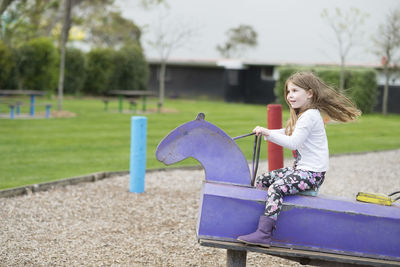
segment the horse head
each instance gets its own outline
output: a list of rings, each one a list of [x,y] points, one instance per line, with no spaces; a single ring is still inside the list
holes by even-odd
[[[250,170],[246,158],[236,142],[218,127],[206,121],[203,113],[199,113],[195,120],[186,123],[178,127],[168,134],[159,144],[156,151],[156,158],[160,161],[167,165],[173,164],[189,157],[194,158],[200,162],[205,171],[205,179],[209,181],[214,181],[225,182],[235,184],[250,185]]]

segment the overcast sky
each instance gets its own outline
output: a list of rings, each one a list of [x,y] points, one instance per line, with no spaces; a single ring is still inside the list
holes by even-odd
[[[360,28],[364,33],[359,46],[353,48],[347,61],[354,64],[375,64],[380,62],[380,58],[371,53],[372,45],[371,36],[376,34],[378,25],[383,23],[387,14],[390,9],[400,8],[400,0],[168,0],[168,11],[161,7],[145,10],[138,5],[139,1],[117,0],[117,4],[120,8],[124,17],[131,19],[140,26],[145,26],[142,41],[146,56],[150,58],[157,58],[159,54],[148,45],[148,41],[154,39],[154,30],[160,19],[160,14],[168,14],[164,24],[175,27],[195,29],[196,35],[189,39],[184,46],[173,51],[170,57],[172,59],[197,59],[214,60],[221,57],[215,47],[226,42],[226,30],[244,24],[252,26],[258,34],[258,46],[247,51],[242,57],[247,60],[276,63],[339,63],[338,48],[333,44],[334,34],[327,24],[321,17],[322,9],[327,8],[332,14],[337,6],[344,11],[354,7],[370,15]]]

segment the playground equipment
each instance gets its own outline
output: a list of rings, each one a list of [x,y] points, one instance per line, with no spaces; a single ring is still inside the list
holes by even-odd
[[[249,167],[246,158],[234,140],[216,126],[206,121],[204,114],[200,113],[197,118],[176,128],[161,141],[156,151],[157,159],[167,165],[173,164],[189,157],[197,159],[205,170],[205,179],[201,192],[199,216],[197,226],[197,237],[201,245],[227,249],[227,266],[245,266],[247,250],[274,255],[309,264],[340,262],[342,266],[359,264],[377,266],[400,266],[400,206],[384,206],[358,202],[353,200],[321,196],[317,197],[298,195],[284,197],[283,207],[278,220],[271,247],[267,249],[259,247],[246,246],[236,241],[236,237],[252,232],[256,229],[259,216],[263,213],[267,192],[252,187]]]

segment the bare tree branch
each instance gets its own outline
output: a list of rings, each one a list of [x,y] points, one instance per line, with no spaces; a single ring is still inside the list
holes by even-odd
[[[362,13],[358,8],[352,8],[344,13],[338,8],[335,9],[335,14],[331,15],[327,9],[324,9],[321,14],[321,17],[326,21],[328,25],[332,30],[334,34],[336,39],[336,43],[339,54],[341,70],[340,75],[340,90],[344,90],[344,69],[348,55],[353,47],[360,44],[362,41],[362,32],[360,28],[363,24],[365,19],[369,16],[367,13]]]
[[[173,51],[186,45],[189,40],[194,37],[197,32],[197,29],[187,23],[185,25],[182,20],[180,22],[176,21],[170,20],[168,13],[160,12],[158,20],[153,30],[154,34],[153,39],[148,42],[150,46],[154,48],[158,52],[160,59],[159,84],[159,101],[158,106],[159,112],[164,104],[165,90],[165,80],[166,68],[167,62]]]

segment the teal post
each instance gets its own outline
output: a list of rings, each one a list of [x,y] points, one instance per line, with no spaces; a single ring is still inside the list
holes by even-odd
[[[146,162],[146,146],[147,124],[147,118],[140,116],[133,116],[131,119],[131,141],[130,164],[130,187],[129,192],[140,193],[144,192],[144,185]]]

